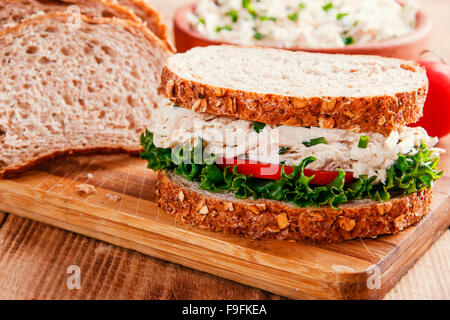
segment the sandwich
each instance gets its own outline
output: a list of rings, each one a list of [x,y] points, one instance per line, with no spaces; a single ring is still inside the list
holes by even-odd
[[[131,20],[111,18],[95,18],[63,12],[52,12],[31,17],[18,24],[0,30],[0,134],[0,178],[15,175],[54,157],[71,154],[126,152],[138,155],[141,149],[139,135],[148,125],[153,109],[163,101],[156,91],[160,81],[161,71],[167,58],[171,54],[165,43],[142,24]]]
[[[358,237],[364,238],[396,233],[417,222],[430,210],[433,183],[443,175],[437,167],[441,150],[435,147],[438,138],[429,137],[424,129],[406,127],[420,118],[428,88],[425,70],[414,62],[382,57],[317,54],[274,49],[227,46],[197,48],[169,57],[162,73],[160,91],[168,100],[153,113],[150,125],[141,137],[142,158],[147,160],[149,168],[158,171],[157,201],[160,208],[180,222],[205,230],[239,235],[252,239],[304,240],[316,243],[335,243]]]

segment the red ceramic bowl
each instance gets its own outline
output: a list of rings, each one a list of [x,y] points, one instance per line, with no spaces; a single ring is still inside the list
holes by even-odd
[[[378,55],[388,57],[393,57],[416,60],[422,52],[428,48],[428,43],[431,30],[431,21],[421,10],[416,15],[417,23],[415,31],[410,34],[400,37],[372,43],[368,44],[361,44],[349,45],[345,47],[333,48],[284,48],[289,50],[328,53],[355,54],[359,54]],[[174,24],[175,42],[178,52],[184,52],[196,46],[204,46],[226,44],[230,43],[213,40],[206,38],[191,28],[186,16],[187,12],[194,12],[195,4],[189,4],[178,9],[174,18]]]

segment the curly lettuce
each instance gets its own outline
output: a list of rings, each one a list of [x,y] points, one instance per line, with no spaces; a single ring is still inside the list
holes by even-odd
[[[236,198],[242,199],[251,197],[255,199],[263,198],[289,202],[300,207],[318,207],[328,205],[335,208],[344,203],[353,200],[369,198],[375,201],[387,201],[393,197],[416,192],[432,187],[433,183],[442,176],[443,171],[438,171],[437,166],[439,158],[432,156],[433,152],[422,142],[417,153],[409,155],[399,154],[395,163],[387,169],[387,177],[385,181],[374,183],[376,176],[360,175],[355,182],[345,185],[345,172],[339,169],[337,177],[328,185],[320,186],[310,184],[314,176],[309,177],[304,175],[305,168],[317,159],[313,157],[304,158],[298,165],[292,165],[293,173],[287,174],[284,169],[286,166],[282,165],[281,180],[270,180],[260,179],[238,173],[238,165],[234,166],[230,172],[229,167],[222,169],[215,165],[216,157],[202,158],[204,148],[202,138],[194,148],[186,146],[178,146],[173,149],[156,147],[153,142],[153,134],[146,130],[141,137],[141,144],[144,149],[140,154],[141,158],[147,160],[147,167],[153,170],[170,170],[190,181],[199,182],[200,188],[213,192],[227,191],[233,193]]]

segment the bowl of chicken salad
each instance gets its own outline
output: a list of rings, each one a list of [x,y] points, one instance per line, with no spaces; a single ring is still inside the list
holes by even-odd
[[[174,19],[175,42],[179,52],[184,52],[195,46],[204,46],[222,44],[234,44],[250,46],[263,46],[323,53],[369,54],[408,59],[417,59],[421,53],[428,48],[428,41],[431,30],[431,21],[420,9],[416,0],[397,1],[393,0],[199,0],[192,4],[179,8]]]

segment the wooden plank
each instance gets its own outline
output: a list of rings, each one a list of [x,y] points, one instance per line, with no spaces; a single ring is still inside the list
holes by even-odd
[[[0,227],[1,227],[3,222],[6,217],[6,213],[2,212],[0,212]]]
[[[378,298],[383,296],[408,269],[402,261],[415,261],[429,247],[441,230],[450,224],[448,212],[450,179],[445,177],[436,186],[432,213],[415,226],[397,235],[361,241],[357,240],[335,245],[323,245],[315,246],[303,243],[291,243],[276,241],[252,241],[233,236],[198,231],[183,225],[176,225],[173,218],[159,211],[154,202],[155,173],[145,168],[145,161],[122,155],[71,158],[51,163],[18,178],[0,182],[0,209],[34,219],[174,262],[285,296],[296,298]],[[370,290],[366,284],[373,274],[373,267],[379,268],[382,285],[380,289]],[[75,186],[87,183],[96,187],[96,194],[81,194]],[[117,196],[116,201],[110,196]]]
[[[278,296],[231,281],[177,265],[99,241],[16,216],[10,215],[0,231],[0,300],[7,299],[219,299],[281,299]],[[79,266],[81,274],[80,289],[70,290],[67,286],[68,273],[67,268],[72,265]]]

